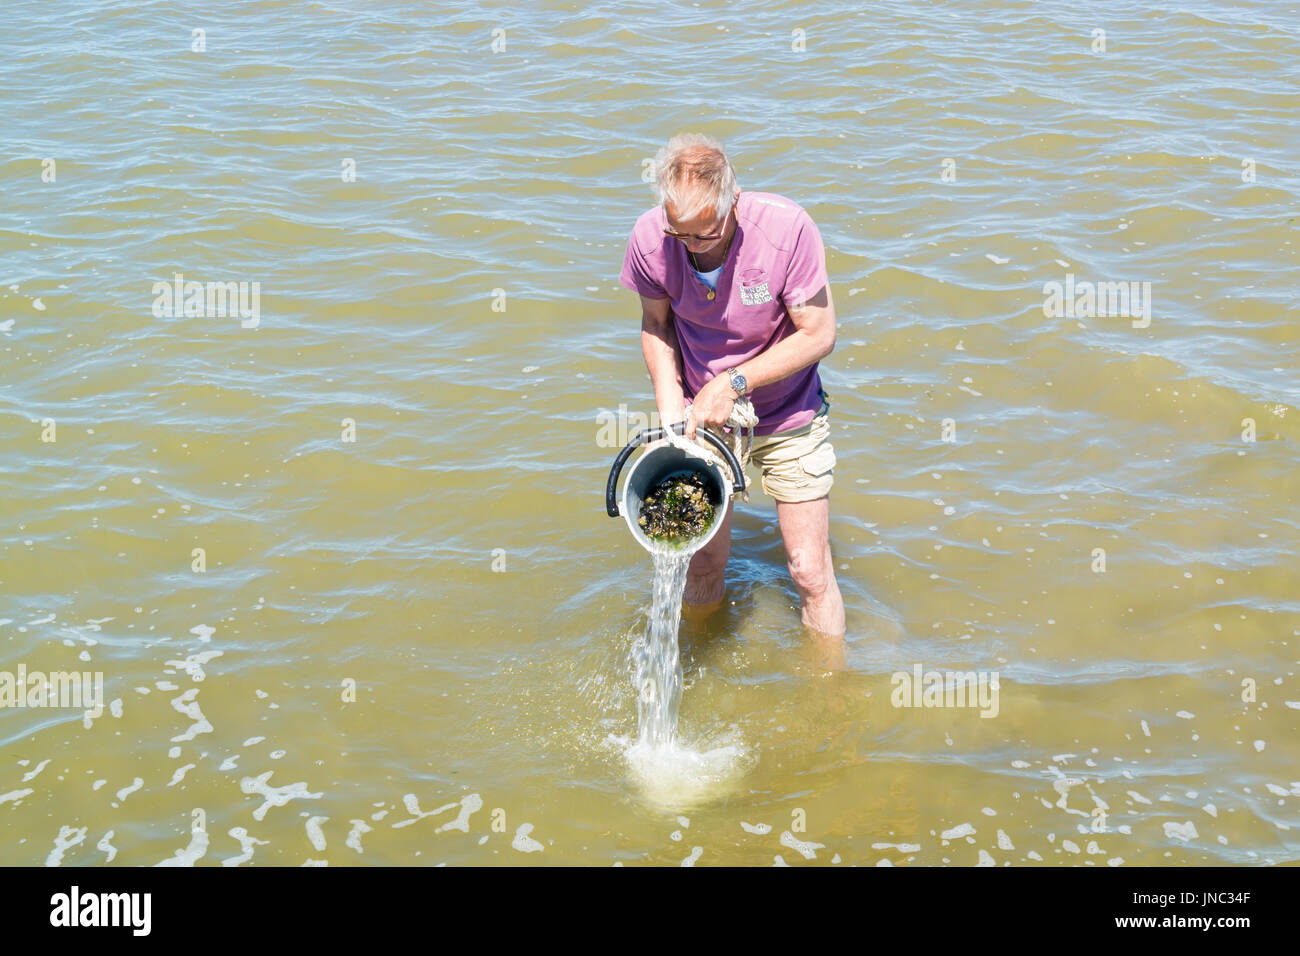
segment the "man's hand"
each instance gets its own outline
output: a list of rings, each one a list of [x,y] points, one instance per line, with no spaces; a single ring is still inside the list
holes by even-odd
[[[685,436],[693,441],[696,436],[696,427],[703,427],[721,430],[729,420],[733,407],[738,396],[731,386],[729,376],[724,373],[713,378],[695,395],[688,419]]]

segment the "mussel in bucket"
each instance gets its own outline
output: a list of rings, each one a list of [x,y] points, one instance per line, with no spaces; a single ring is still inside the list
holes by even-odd
[[[660,481],[645,495],[637,522],[648,538],[675,546],[679,546],[706,533],[714,518],[716,503],[710,500],[711,490],[698,472],[673,474]]]

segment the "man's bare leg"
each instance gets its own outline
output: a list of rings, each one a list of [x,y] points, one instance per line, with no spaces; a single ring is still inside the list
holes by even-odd
[[[689,567],[683,598],[683,616],[693,620],[702,619],[721,606],[725,593],[725,570],[729,558],[734,500],[729,505],[721,526],[708,544],[693,555]]]
[[[811,501],[793,503],[777,502],[777,514],[788,558],[788,567],[793,581],[801,597],[803,624],[815,633],[814,637],[832,647],[835,642],[842,643],[846,628],[844,603],[835,577],[829,538],[829,498],[825,496]]]

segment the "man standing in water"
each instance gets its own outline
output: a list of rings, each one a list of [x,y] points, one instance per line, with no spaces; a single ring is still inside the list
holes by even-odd
[[[684,133],[673,138],[655,157],[656,189],[661,204],[639,216],[627,247],[621,282],[641,296],[642,346],[662,426],[686,421],[686,436],[694,439],[697,426],[721,430],[739,396],[749,395],[758,418],[750,458],[762,471],[762,488],[774,498],[791,576],[801,597],[803,622],[816,636],[841,640],[846,630],[844,605],[834,573],[829,537],[829,497],[836,457],[829,441],[828,405],[816,364],[834,349],[836,325],[820,235],[810,216],[797,204],[776,194],[742,192],[722,145],[710,137]],[[734,501],[717,535],[691,559],[683,603],[708,611],[722,603]]]

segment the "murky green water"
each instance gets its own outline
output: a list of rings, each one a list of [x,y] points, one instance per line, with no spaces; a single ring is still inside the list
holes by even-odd
[[[377,864],[801,864],[1139,864],[1284,862],[1300,858],[1297,389],[1295,65],[1300,48],[1294,5],[1009,3],[763,4],[539,6],[402,3],[40,3],[8,2],[1,69],[0,469],[0,669],[102,672],[109,708],[87,728],[75,709],[0,708],[0,861],[11,864],[198,862]],[[602,410],[652,411],[634,297],[616,283],[628,231],[651,201],[642,162],[681,129],[709,130],[731,149],[743,187],[785,194],[810,209],[824,237],[841,330],[824,366],[838,459],[831,536],[849,619],[845,669],[824,673],[803,634],[770,499],[757,490],[737,511],[726,607],[711,619],[683,622],[682,761],[649,778],[627,760],[637,714],[627,655],[647,624],[651,562],[601,500],[614,447],[600,442]],[[892,706],[893,673],[998,672],[998,710]],[[1149,317],[1045,315],[1047,282],[1149,282]],[[260,284],[257,321],[153,308],[177,272],[187,281]]]

